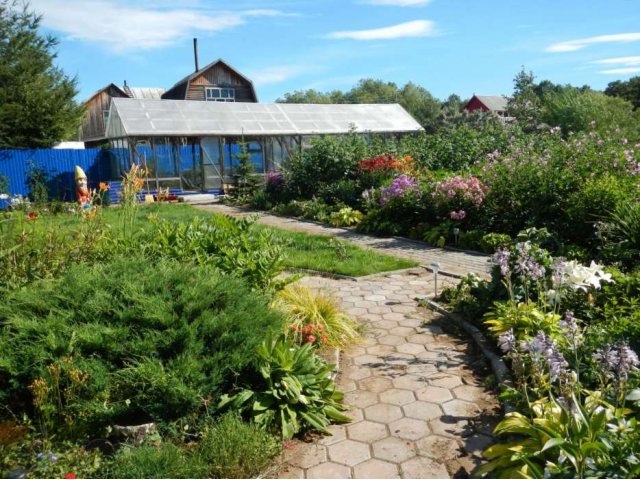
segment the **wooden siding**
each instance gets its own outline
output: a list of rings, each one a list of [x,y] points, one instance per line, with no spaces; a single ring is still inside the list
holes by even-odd
[[[111,105],[111,99],[114,97],[127,97],[112,86],[109,86],[90,99],[85,105],[86,109],[81,128],[81,141],[86,141],[104,138],[106,126],[104,122],[103,112],[109,110]]]
[[[186,79],[165,93],[162,98],[167,99],[205,101],[205,87],[209,86],[225,88],[234,88],[236,101],[254,103],[258,102],[251,83],[222,62],[218,62],[201,71],[190,80]]]

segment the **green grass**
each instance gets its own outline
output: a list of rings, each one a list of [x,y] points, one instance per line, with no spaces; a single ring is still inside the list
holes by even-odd
[[[285,249],[284,262],[287,267],[313,270],[351,276],[360,276],[418,266],[418,262],[386,255],[326,236],[287,231],[259,225],[258,228],[271,230],[282,242]],[[154,205],[141,207],[136,222],[139,228],[148,228],[149,222],[147,218],[149,214],[156,214],[160,217],[172,221],[187,221],[197,216],[206,217],[218,214],[197,209],[189,205]],[[106,221],[113,224],[118,221],[118,208],[113,208],[104,213]]]
[[[286,267],[312,270],[350,276],[361,276],[417,266],[417,262],[386,255],[326,236],[287,231],[264,226],[257,227],[272,230],[281,241],[285,249],[284,262]],[[189,205],[179,204],[156,204],[139,207],[135,223],[135,230],[152,228],[148,217],[154,214],[169,221],[186,222],[197,216],[206,217],[218,214],[197,209]],[[47,228],[52,223],[61,230],[73,230],[79,221],[78,217],[71,215],[43,216],[34,222],[24,222],[24,213],[17,212],[14,219],[19,223],[24,223],[28,230],[32,228],[41,229]],[[118,229],[121,221],[121,210],[117,208],[109,208],[102,210],[105,223],[114,229]]]

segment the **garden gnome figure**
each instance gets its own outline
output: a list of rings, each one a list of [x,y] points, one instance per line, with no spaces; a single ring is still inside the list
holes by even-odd
[[[79,203],[81,207],[87,208],[90,206],[89,201],[89,197],[88,182],[87,177],[85,173],[81,167],[77,166],[75,168],[76,194],[76,198]]]

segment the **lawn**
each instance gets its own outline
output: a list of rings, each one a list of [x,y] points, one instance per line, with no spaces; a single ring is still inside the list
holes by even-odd
[[[418,262],[382,254],[325,236],[291,232],[258,225],[258,229],[269,230],[281,241],[284,248],[284,263],[286,267],[312,270],[356,277],[417,266]],[[196,209],[189,205],[179,204],[166,205],[158,204],[141,208],[136,219],[136,229],[143,229],[151,227],[149,216],[154,215],[173,222],[187,222],[196,217],[209,217],[217,214]],[[119,209],[115,208],[105,209],[104,215],[105,221],[109,224],[118,224]],[[61,225],[74,222],[69,216],[60,216]]]

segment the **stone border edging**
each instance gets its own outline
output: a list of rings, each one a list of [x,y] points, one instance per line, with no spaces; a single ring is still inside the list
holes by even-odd
[[[512,387],[513,383],[509,369],[501,358],[493,350],[483,333],[475,326],[451,312],[438,303],[431,299],[427,298],[417,299],[426,302],[427,307],[450,318],[468,334],[480,349],[485,357],[489,360],[492,370],[498,382]],[[505,412],[515,411],[515,408],[507,402],[503,402]]]

